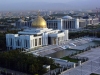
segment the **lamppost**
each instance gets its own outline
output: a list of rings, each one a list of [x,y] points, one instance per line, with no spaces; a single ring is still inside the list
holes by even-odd
[[[99,58],[99,67],[100,65],[100,56]]]
[[[69,74],[70,75],[70,71]]]
[[[51,71],[50,70],[50,75],[51,75]]]
[[[91,62],[91,73],[92,71],[92,60]]]
[[[82,75],[82,65],[81,67],[81,75]]]

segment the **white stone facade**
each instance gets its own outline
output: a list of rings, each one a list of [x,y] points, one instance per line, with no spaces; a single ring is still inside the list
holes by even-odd
[[[48,20],[47,23],[47,27],[50,28],[63,30],[72,29],[79,29],[79,19],[75,19],[69,16],[64,16],[64,17],[59,19],[53,20]]]
[[[6,45],[9,50],[12,49],[18,49],[16,48],[23,49],[30,49],[42,46],[51,45],[55,44],[58,45],[62,42],[66,40],[68,40],[68,30],[60,31],[62,30],[54,30],[46,28],[40,28],[34,29],[36,28],[29,28],[31,29],[26,29],[22,31],[18,32],[18,34],[6,34]]]
[[[85,27],[87,25],[95,25],[100,23],[100,19],[98,18],[90,18],[86,19],[80,18],[82,19],[74,18],[70,17],[72,16],[63,16],[65,17],[53,20],[47,20],[47,27],[50,28],[55,29],[64,30],[69,29],[67,30],[73,29],[77,29]],[[18,27],[23,28],[27,28],[27,27],[31,28],[32,27],[32,23],[34,20],[33,19],[29,21],[25,21],[21,19],[16,22],[16,27],[20,28]]]
[[[67,30],[73,29],[77,29],[85,27],[87,25],[95,25],[100,23],[99,20],[99,18],[92,18],[94,19],[91,18],[87,19],[83,19],[73,18],[69,16],[63,16],[65,17],[53,20],[48,20],[47,22],[47,26],[48,28],[57,29],[64,30],[69,29]]]

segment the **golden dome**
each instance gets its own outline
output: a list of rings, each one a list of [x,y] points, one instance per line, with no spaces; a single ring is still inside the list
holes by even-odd
[[[37,28],[46,28],[47,27],[46,22],[41,16],[37,16],[37,19],[36,17],[32,23],[32,27]]]

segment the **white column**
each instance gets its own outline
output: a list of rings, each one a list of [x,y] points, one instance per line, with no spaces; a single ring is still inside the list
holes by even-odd
[[[75,68],[76,67],[76,63],[72,64],[75,65],[73,67]]]
[[[61,30],[63,29],[63,24],[64,26],[63,21],[63,19],[59,19],[61,20],[57,20],[57,28]]]
[[[78,61],[78,65],[81,65],[81,61]]]
[[[35,45],[35,40],[34,38],[32,44],[33,42],[33,49]]]
[[[75,19],[75,28],[78,29],[79,27],[79,19]]]
[[[37,38],[37,46],[39,46],[39,38]]]
[[[33,49],[35,45],[35,39],[33,39]]]
[[[58,36],[56,39],[56,45],[58,45]]]
[[[42,37],[41,40],[41,46],[43,46],[42,43]]]

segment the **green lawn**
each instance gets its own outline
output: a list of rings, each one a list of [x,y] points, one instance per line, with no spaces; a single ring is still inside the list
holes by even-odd
[[[71,57],[67,56],[60,59],[68,60],[68,61],[77,63],[79,61],[77,59],[69,58]]]
[[[98,41],[94,40],[93,42],[100,44],[100,41]]]

